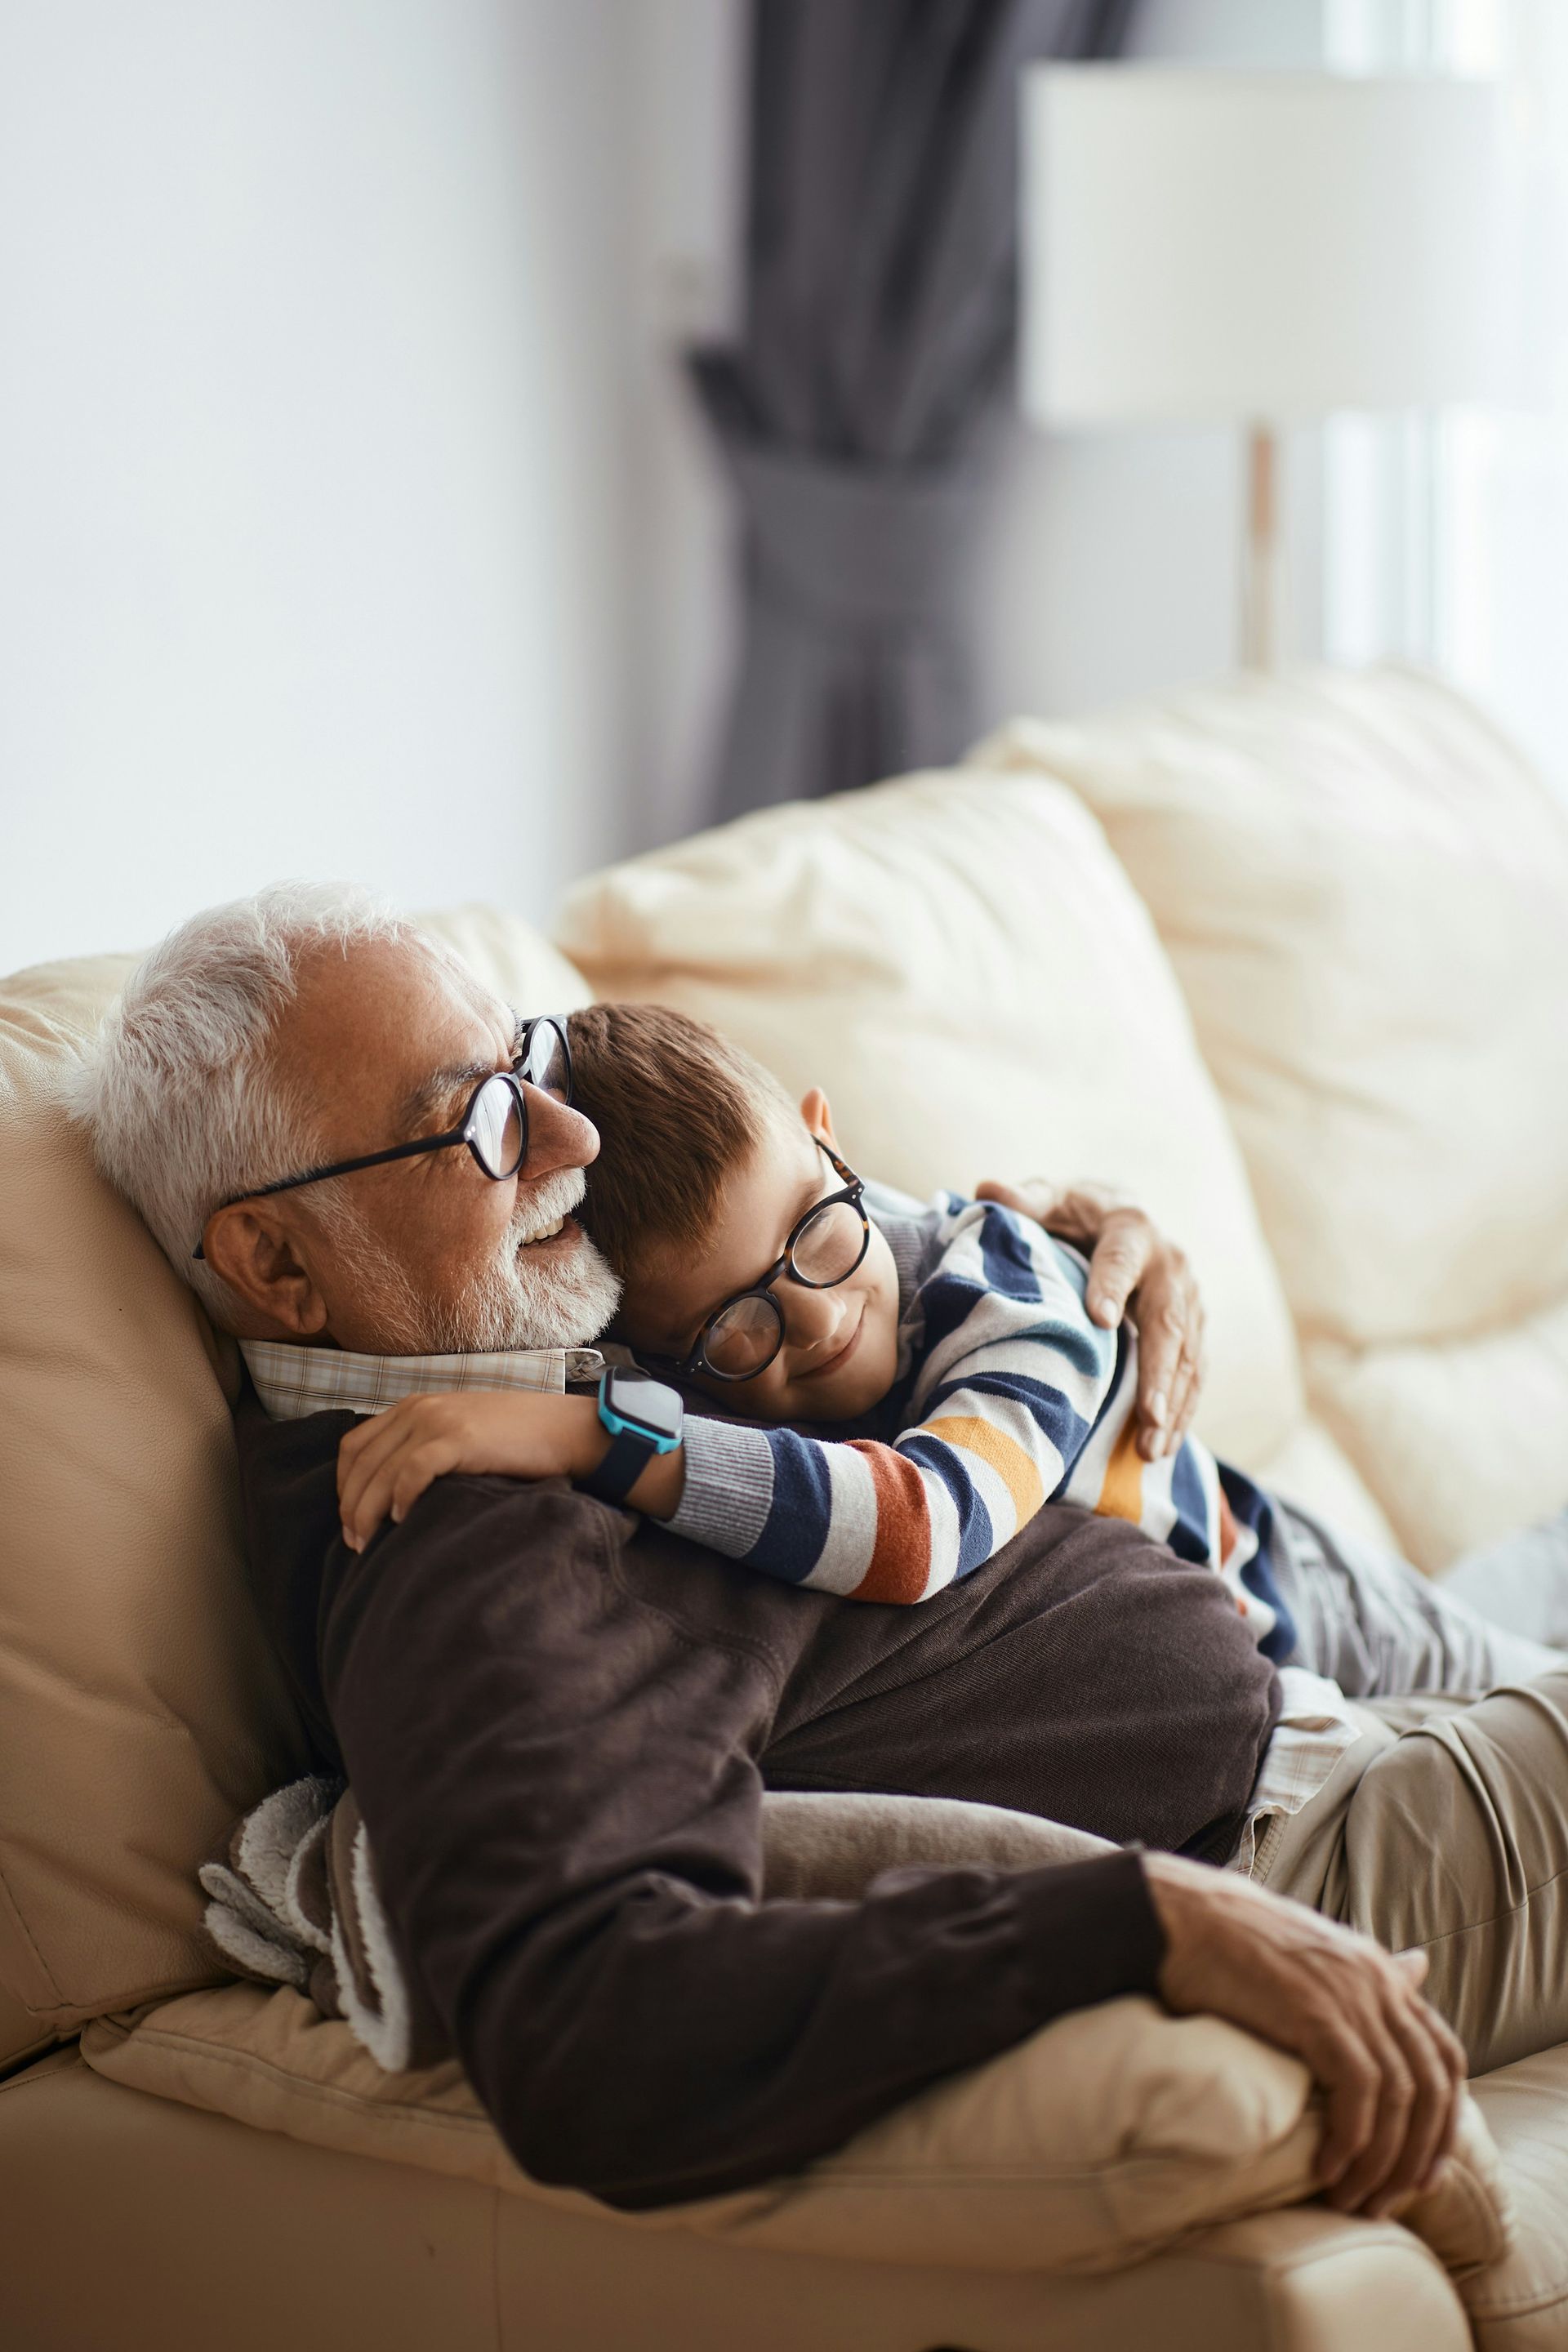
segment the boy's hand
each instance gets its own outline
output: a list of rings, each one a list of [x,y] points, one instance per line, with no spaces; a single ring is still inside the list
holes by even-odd
[[[988,1181],[977,1186],[977,1195],[1032,1217],[1058,1237],[1092,1248],[1086,1299],[1089,1315],[1101,1328],[1113,1328],[1131,1307],[1139,1333],[1139,1381],[1136,1416],[1138,1451],[1148,1461],[1176,1451],[1190,1426],[1204,1380],[1204,1309],[1196,1283],[1183,1252],[1164,1237],[1145,1213],[1107,1188],[1083,1184],[1062,1188],[1037,1178],[1016,1187]]]
[[[530,1479],[587,1475],[602,1457],[607,1443],[593,1397],[487,1391],[415,1396],[359,1423],[340,1445],[336,1480],[344,1539],[351,1550],[362,1551],[386,1516],[398,1522],[434,1479],[451,1473],[498,1474]]]

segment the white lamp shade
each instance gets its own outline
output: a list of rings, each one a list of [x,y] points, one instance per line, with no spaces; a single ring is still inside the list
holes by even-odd
[[[1496,393],[1500,104],[1494,84],[1433,78],[1371,79],[1081,65],[1028,68],[1024,79],[1021,364],[1023,406],[1037,422],[1054,427],[1156,419],[1291,419],[1341,408],[1398,409],[1488,398]]]

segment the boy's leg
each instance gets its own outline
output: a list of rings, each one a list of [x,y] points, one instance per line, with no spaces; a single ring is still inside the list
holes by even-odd
[[[1333,1529],[1294,1506],[1275,1501],[1276,1533],[1270,1565],[1298,1628],[1298,1648],[1289,1660],[1331,1678],[1351,1697],[1366,1698],[1432,1692],[1475,1697],[1504,1683],[1531,1680],[1563,1663],[1563,1654],[1525,1634],[1490,1622],[1446,1581],[1440,1585],[1380,1548]],[[1568,1634],[1568,1527],[1565,1520],[1563,1561],[1563,1629]],[[1496,1549],[1497,1557],[1531,1545],[1525,1535]]]
[[[1277,1832],[1258,1876],[1274,1891],[1302,1900],[1397,1950],[1420,1948],[1429,1955],[1426,1993],[1465,2042],[1473,2072],[1484,2072],[1568,2039],[1568,1665],[1527,1686],[1500,1690],[1471,1705],[1412,1709],[1424,1719],[1402,1732],[1374,1722],[1324,1790]]]
[[[1439,1589],[1448,1597],[1465,1601],[1489,1622],[1524,1637],[1568,1650],[1568,1511],[1567,1507],[1552,1519],[1469,1553],[1442,1576]]]

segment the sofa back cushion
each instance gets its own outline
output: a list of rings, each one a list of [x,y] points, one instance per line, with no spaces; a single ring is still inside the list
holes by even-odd
[[[1190,1004],[1200,1045],[1232,1115],[1286,1292],[1303,1333],[1359,1346],[1426,1340],[1497,1328],[1568,1293],[1568,806],[1469,704],[1431,677],[1400,668],[1257,677],[1084,724],[1016,721],[972,754],[977,768],[1063,778],[1093,810],[1158,926]]]
[[[1427,676],[1385,668],[1253,678],[1080,725],[1016,721],[972,755],[980,767],[1067,779],[1094,810],[1160,928],[1246,1156],[1260,1213],[1299,1328],[1311,1406],[1372,1490],[1406,1554],[1434,1571],[1468,1547],[1562,1507],[1568,1393],[1568,808],[1468,703]]]
[[[925,1194],[942,1185],[968,1188],[983,1176],[1099,1176],[1129,1188],[1191,1252],[1207,1298],[1213,1371],[1202,1411],[1205,1433],[1244,1463],[1272,1454],[1299,1417],[1300,1397],[1293,1337],[1225,1114],[1196,1050],[1182,997],[1147,917],[1093,820],[1063,787],[1033,779],[961,772],[922,774],[843,797],[767,811],[583,883],[568,898],[558,936],[603,996],[658,999],[733,1034],[799,1094],[816,1081],[826,1087],[848,1159],[865,1172]]]
[[[226,1350],[132,1210],[101,1181],[58,1101],[61,1080],[131,967],[130,957],[38,968],[0,983],[0,2061],[95,2015],[211,1979],[216,1972],[199,1932],[198,1865],[237,1812],[302,1766],[299,1734],[247,1594],[239,1546],[231,1429],[220,1378]],[[528,927],[495,917],[458,918],[455,942],[521,1003],[583,1002],[584,983]]]

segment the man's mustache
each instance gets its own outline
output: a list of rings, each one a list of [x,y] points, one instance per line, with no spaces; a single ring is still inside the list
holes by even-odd
[[[502,1247],[510,1254],[534,1240],[580,1206],[586,1191],[584,1172],[580,1169],[555,1170],[529,1187],[525,1196],[521,1192]]]

